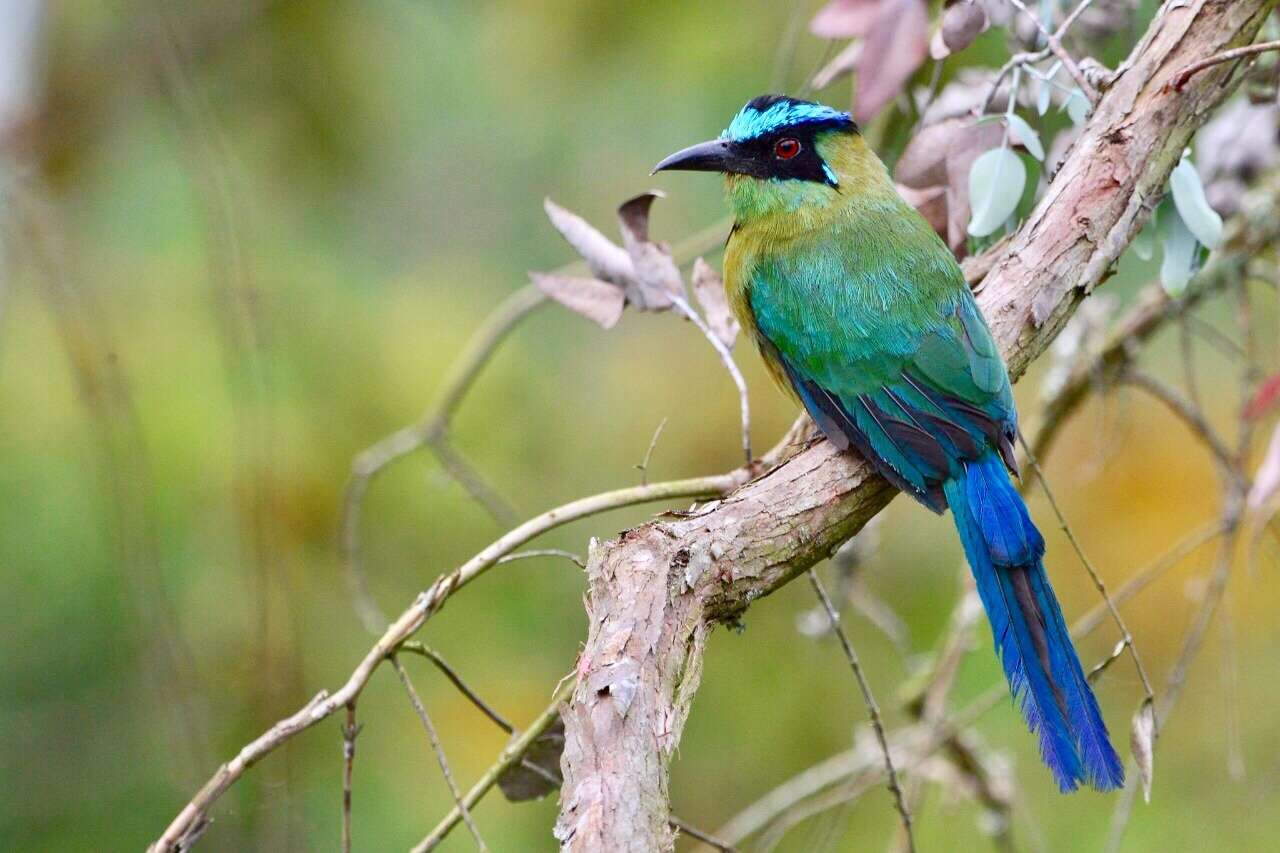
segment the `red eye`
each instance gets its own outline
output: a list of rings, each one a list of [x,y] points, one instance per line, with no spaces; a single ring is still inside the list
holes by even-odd
[[[784,160],[788,160],[793,158],[799,154],[801,150],[801,145],[798,140],[791,138],[785,138],[778,141],[775,145],[775,154],[777,158]]]

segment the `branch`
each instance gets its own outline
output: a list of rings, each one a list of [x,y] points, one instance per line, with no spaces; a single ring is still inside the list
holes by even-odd
[[[810,568],[808,575],[811,584],[825,611],[852,670],[868,711],[870,722],[881,750],[888,782],[888,787],[901,820],[908,852],[913,853],[916,849],[911,817],[892,757],[880,710],[855,650],[841,624],[840,616],[815,571]]]
[[[462,818],[461,806],[472,809],[507,770],[519,763],[539,736],[546,732],[559,717],[561,712],[561,705],[568,696],[574,684],[573,672],[561,682],[548,706],[530,725],[526,730],[515,737],[501,754],[495,764],[488,769],[461,801],[432,831],[429,835],[413,848],[413,853],[425,853],[435,848]]]
[[[540,535],[564,524],[614,509],[661,500],[711,497],[724,494],[747,479],[743,471],[728,474],[651,484],[608,492],[571,502],[536,517],[504,535],[453,572],[440,578],[418,597],[385,631],[337,692],[322,691],[296,713],[280,721],[255,740],[243,747],[233,759],[225,763],[174,819],[149,850],[155,853],[171,853],[184,848],[207,824],[207,811],[251,766],[290,739],[356,700],[379,665],[409,639],[452,594],[499,563],[500,559]]]
[[[1223,63],[1260,54],[1264,52],[1280,50],[1280,40],[1245,46],[1225,51],[1221,53],[1192,64],[1181,71],[1170,84],[1175,91],[1181,91],[1192,76],[1205,69]]]
[[[409,696],[410,702],[421,721],[452,797],[478,849],[483,853],[487,853],[488,849],[455,782],[451,769],[435,728],[425,707],[415,689],[407,672],[394,653],[390,658],[392,666]]]
[[[1077,15],[1090,5],[1090,0],[1082,0],[1070,17],[1057,32],[1051,32],[1046,28],[1038,15],[1028,9],[1022,0],[1008,0],[1014,6],[1031,20],[1044,40],[1046,47],[1061,63],[1087,98],[1091,106],[1097,106],[1099,96],[1097,91],[1081,70],[1078,65],[1062,45],[1059,37],[1061,32],[1065,32]]]
[[[830,553],[889,502],[895,492],[863,462],[820,441],[732,494],[681,520],[651,522],[593,550],[588,565],[589,636],[579,664],[581,676],[565,714],[564,784],[556,836],[567,850],[670,850],[673,844],[669,821],[667,765],[677,746],[698,684],[706,640],[714,622],[735,620],[753,600],[772,592]],[[1174,8],[1165,7],[1097,107],[1047,193],[997,261],[977,295],[1014,379],[1048,345],[1086,294],[1101,283],[1150,213],[1183,149],[1213,107],[1231,92],[1211,70],[1178,96],[1162,87],[1176,68],[1253,37],[1272,5],[1264,0],[1218,3],[1201,1]]]

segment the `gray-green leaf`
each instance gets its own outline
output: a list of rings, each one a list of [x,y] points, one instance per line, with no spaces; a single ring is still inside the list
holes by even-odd
[[[1207,201],[1203,184],[1193,164],[1184,156],[1172,173],[1170,179],[1174,202],[1183,221],[1200,243],[1213,250],[1221,244],[1223,229],[1223,220]]]
[[[1043,161],[1045,156],[1045,150],[1038,134],[1027,122],[1015,113],[1010,112],[1006,116],[1008,125],[1012,140],[1025,147],[1030,154],[1039,161]]]
[[[1163,289],[1171,296],[1176,298],[1182,294],[1195,271],[1199,246],[1199,242],[1183,221],[1175,206],[1162,204],[1158,214],[1163,255],[1160,276]]]
[[[1073,124],[1078,126],[1084,123],[1091,109],[1089,102],[1081,90],[1077,89],[1072,90],[1065,101],[1062,108],[1066,111]]]
[[[1036,104],[1037,113],[1043,117],[1047,112],[1051,104],[1052,87],[1051,83],[1046,80],[1038,81]]]
[[[986,152],[975,160],[969,172],[969,189],[972,208],[972,216],[967,230],[970,235],[976,237],[985,237],[995,232],[1015,210],[1024,190],[1026,181],[1026,169],[1020,158],[1008,148],[1000,147]]]
[[[1155,241],[1153,222],[1149,221],[1133,240],[1130,247],[1138,258],[1144,261],[1149,261],[1154,257]]]

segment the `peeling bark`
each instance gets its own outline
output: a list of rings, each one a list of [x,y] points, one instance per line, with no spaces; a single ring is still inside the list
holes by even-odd
[[[560,816],[554,834],[571,851],[648,851],[674,848],[669,821],[667,765],[679,741],[700,677],[703,651],[712,624],[732,621],[756,599],[770,593],[836,549],[891,500],[895,491],[863,462],[821,441],[807,447],[763,476],[687,517],[653,521],[592,549],[588,567],[589,636],[579,662],[580,680],[564,713],[566,729]],[[1251,40],[1274,4],[1268,0],[1202,0],[1166,5],[1115,77],[1040,203],[1001,254],[978,289],[978,298],[1015,381],[1058,333],[1082,298],[1102,282],[1161,197],[1167,178],[1193,134],[1234,87],[1226,84],[1232,66],[1221,65],[1196,76],[1181,93],[1168,85],[1182,68],[1200,59]]]

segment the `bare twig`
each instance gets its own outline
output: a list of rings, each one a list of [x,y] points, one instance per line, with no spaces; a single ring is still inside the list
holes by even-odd
[[[547,301],[547,297],[531,283],[512,293],[485,318],[450,368],[433,403],[417,422],[393,433],[355,456],[344,495],[340,534],[344,568],[355,609],[367,631],[375,635],[381,633],[388,620],[370,592],[363,564],[360,531],[363,500],[373,480],[392,463],[427,446],[436,452],[445,471],[459,481],[478,502],[491,512],[504,504],[459,453],[447,445],[447,434],[453,415],[492,356],[524,319]],[[672,252],[677,262],[699,256],[723,241],[728,222],[713,224],[678,244]],[[554,274],[572,274],[584,266],[580,260],[557,269]]]
[[[193,798],[187,803],[150,849],[162,853],[170,853],[207,823],[207,810],[256,762],[296,735],[329,716],[358,697],[381,662],[408,640],[451,595],[498,563],[499,559],[540,535],[564,524],[614,509],[653,501],[720,496],[747,479],[747,472],[738,471],[729,474],[652,484],[613,491],[574,501],[533,518],[504,535],[449,575],[442,576],[417,598],[386,630],[357,666],[340,689],[331,695],[324,690],[298,711],[274,725],[255,740],[245,745],[233,759],[223,764]]]
[[[1121,633],[1121,641],[1128,650],[1144,689],[1147,700],[1154,700],[1154,691],[1150,680],[1129,630],[1115,603],[1109,594],[1105,583],[1089,559],[1062,511],[1037,460],[1023,436],[1019,430],[1019,439],[1062,530],[1068,539],[1107,607],[1112,619]]]
[[[345,492],[341,525],[341,545],[347,577],[354,605],[366,629],[375,634],[381,632],[387,623],[387,618],[370,592],[361,561],[360,524],[364,497],[373,479],[392,463],[426,446],[442,441],[453,413],[481,371],[501,344],[523,319],[546,301],[546,297],[533,285],[526,285],[505,299],[477,329],[447,375],[433,405],[416,424],[397,431],[356,456]]]
[[[560,707],[575,686],[574,672],[570,674],[561,681],[548,707],[522,732],[511,741],[495,763],[488,769],[462,799],[462,805],[469,809],[475,806],[507,770],[519,763],[532,744],[559,718]],[[462,809],[457,806],[413,849],[413,853],[424,853],[435,848],[462,818]]]
[[[392,654],[390,661],[406,691],[413,706],[423,725],[448,787],[466,825],[480,851],[487,851],[487,847],[477,828],[456,784],[446,756],[428,712],[414,688],[407,672],[396,656]]]
[[[1046,38],[1046,47],[1039,50],[1014,54],[998,71],[982,104],[980,112],[985,113],[996,96],[1000,85],[1008,75],[1018,68],[1044,60],[1052,54],[1059,57],[1065,68],[1070,58],[1062,47],[1061,40],[1083,11],[1091,5],[1092,0],[1082,0],[1052,34],[1048,33],[1036,16],[1028,11],[1024,5],[1016,0],[1009,1],[1034,19],[1038,29]],[[1075,70],[1068,69],[1078,84],[1082,79],[1089,88],[1082,87],[1082,91],[1089,97],[1091,106],[1096,106],[1098,98],[1097,92],[1089,84],[1079,66],[1072,62]],[[1010,100],[1016,96],[1016,92],[1010,92]]]
[[[1247,57],[1255,56],[1264,52],[1280,50],[1280,39],[1231,49],[1191,64],[1180,71],[1171,81],[1169,85],[1176,91],[1182,91],[1192,76],[1205,69],[1224,63]]]
[[[451,666],[434,650],[425,644],[417,641],[407,641],[400,646],[401,650],[419,655],[432,662],[469,701],[496,725],[510,735],[514,730],[511,724],[489,705],[472,689],[468,686]]]
[[[907,806],[892,757],[880,710],[870,686],[862,669],[856,651],[841,624],[839,614],[833,605],[815,570],[809,568],[808,577],[815,592],[827,613],[833,630],[839,640],[864,699],[872,726],[882,751],[889,789],[900,817],[905,836],[905,843],[909,851],[916,850],[910,810]]]
[[[736,853],[737,848],[713,835],[693,826],[673,815],[668,819],[672,828],[723,853]]]
[[[483,478],[475,467],[448,439],[447,435],[443,433],[428,443],[443,471],[466,491],[469,496],[501,527],[508,528],[519,522],[519,515],[509,502]]]
[[[1075,61],[1063,47],[1060,40],[1061,36],[1080,13],[1089,6],[1092,0],[1083,0],[1056,32],[1050,32],[1043,24],[1038,16],[1029,10],[1021,0],[1008,0],[1008,2],[1032,20],[1043,38],[1048,50],[1060,61],[1089,101],[1091,106],[1096,106],[1100,96]]]
[[[572,562],[581,569],[585,569],[585,560],[579,555],[567,550],[552,548],[532,549],[507,555],[498,560],[498,564],[502,564],[525,559],[547,557],[556,557],[565,559]]]
[[[1123,381],[1145,391],[1163,404],[1195,433],[1212,453],[1224,477],[1231,479],[1239,479],[1235,456],[1204,416],[1200,409],[1169,384],[1147,372],[1132,367],[1125,370],[1121,375]]]
[[[1044,458],[1065,422],[1096,386],[1113,380],[1139,350],[1139,345],[1146,341],[1172,317],[1181,315],[1198,324],[1200,319],[1189,312],[1203,300],[1237,282],[1249,261],[1264,247],[1280,236],[1280,216],[1264,215],[1254,224],[1246,225],[1236,218],[1229,222],[1223,249],[1213,253],[1184,295],[1178,300],[1171,299],[1157,281],[1145,287],[1092,358],[1081,361],[1043,407],[1043,418],[1030,444],[1036,456]]]
[[[1186,556],[1224,532],[1225,527],[1221,521],[1212,521],[1192,532],[1147,566],[1133,573],[1110,597],[1116,607],[1120,606],[1181,562]],[[1071,626],[1072,634],[1078,636],[1087,635],[1097,628],[1110,612],[1106,601],[1098,603]]]
[[[1223,537],[1218,559],[1198,610],[1194,617],[1174,666],[1166,682],[1165,691],[1156,706],[1157,731],[1165,725],[1179,698],[1192,662],[1197,656],[1217,606],[1221,603],[1229,579],[1238,528],[1238,508],[1234,510],[1229,506],[1224,515],[1224,520],[1229,526]],[[1110,853],[1118,852],[1132,812],[1132,808],[1139,786],[1131,781],[1122,792],[1113,812],[1111,828],[1106,850]],[[1132,760],[1128,764],[1126,775],[1132,780],[1134,766]]]
[[[667,294],[679,312],[695,325],[716,351],[723,365],[730,376],[738,392],[740,407],[742,442],[746,465],[749,469],[753,463],[750,435],[750,412],[748,394],[746,383],[728,347],[710,328],[702,318],[689,304],[683,296],[676,294]]]
[[[356,707],[354,702],[347,704],[347,718],[342,730],[343,738],[343,785],[342,808],[342,853],[351,853],[352,846],[351,815],[353,775],[353,769],[356,747],[356,739],[362,727],[356,723]]]
[[[648,470],[652,455],[668,421],[668,418],[664,417],[659,423],[653,434],[649,444],[641,462],[636,467],[641,473],[641,481],[642,485],[648,483]]]

